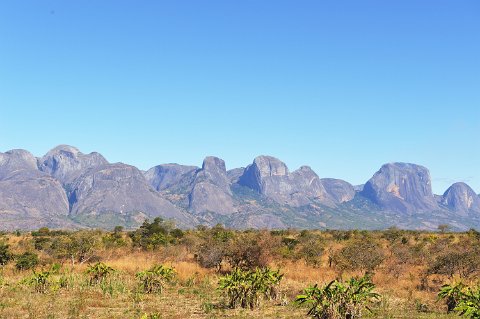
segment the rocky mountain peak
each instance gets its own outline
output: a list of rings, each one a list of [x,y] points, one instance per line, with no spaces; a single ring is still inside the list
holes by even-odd
[[[159,191],[173,187],[177,185],[188,175],[192,174],[200,168],[193,166],[182,165],[174,163],[169,164],[162,164],[154,167],[150,169],[144,174],[150,185],[155,189]]]
[[[18,149],[14,149],[16,150],[11,150],[4,153],[0,153],[0,179],[3,179],[22,170],[36,170],[38,169],[35,157],[29,152],[24,150]]]
[[[259,175],[263,177],[270,176],[285,176],[289,174],[289,170],[285,163],[274,157],[270,156],[259,156],[254,159],[253,166],[255,166],[258,171]]]
[[[207,156],[204,160],[202,166],[202,170],[214,171],[225,172],[226,174],[226,168],[224,160],[221,159],[217,157],[211,156]]]
[[[202,169],[198,171],[196,178],[196,182],[207,181],[213,184],[218,186],[228,192],[230,192],[229,184],[229,180],[227,174],[225,162],[221,159],[217,157],[209,156],[204,159],[202,166]]]
[[[365,185],[361,193],[366,197],[372,200],[385,209],[407,213],[412,213],[424,211],[431,211],[439,208],[432,192],[430,173],[425,167],[419,165],[408,163],[390,163],[383,165]]]
[[[470,186],[462,182],[458,182],[449,187],[443,195],[441,201],[442,204],[446,206],[450,209],[459,213],[463,215],[468,215],[469,212],[476,213],[480,213],[480,198]]]
[[[107,160],[100,154],[95,152],[88,154],[84,154],[74,147],[66,145],[59,145],[50,151],[37,162],[40,169],[56,178],[65,185],[73,182],[75,178],[79,176],[90,168],[103,165],[108,164]]]
[[[195,213],[215,212],[222,215],[233,213],[235,210],[230,185],[230,181],[227,175],[225,161],[217,157],[209,156],[204,159],[201,170],[200,168],[195,177],[192,190],[189,195],[189,208]]]
[[[237,183],[250,188],[272,199],[278,203],[298,207],[308,205],[314,200],[319,201],[326,205],[330,206],[334,205],[334,201],[328,195],[317,174],[308,166],[303,166],[291,173],[286,165],[276,158],[269,156],[258,156],[245,170],[242,176],[241,175]]]

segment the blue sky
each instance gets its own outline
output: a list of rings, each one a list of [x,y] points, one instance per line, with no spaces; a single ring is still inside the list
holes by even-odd
[[[204,155],[215,155],[225,159],[228,168],[248,165],[256,155],[267,154],[281,158],[292,170],[308,163],[320,177],[341,178],[355,184],[365,182],[384,162],[401,161],[422,164],[431,170],[434,191],[441,194],[453,181],[465,181],[480,193],[480,1],[411,0],[381,1],[263,1],[253,0],[231,1],[78,1],[15,1],[0,1],[0,151],[24,147],[39,157],[58,144],[76,145],[84,152],[99,151],[112,162],[121,161],[146,169],[157,164],[171,162],[200,165]]]

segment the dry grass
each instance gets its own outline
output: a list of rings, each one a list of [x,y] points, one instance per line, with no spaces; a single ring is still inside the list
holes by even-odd
[[[302,260],[271,260],[271,267],[280,268],[285,275],[280,288],[283,297],[278,301],[264,303],[258,310],[226,309],[223,305],[221,294],[216,288],[219,276],[214,270],[202,268],[195,261],[193,255],[183,247],[169,247],[150,252],[140,251],[127,248],[114,249],[101,251],[102,261],[118,271],[105,287],[87,285],[86,271],[88,263],[71,265],[66,262],[63,268],[64,275],[70,278],[72,285],[66,288],[54,289],[45,294],[35,293],[33,288],[22,283],[22,279],[30,275],[31,271],[17,271],[12,263],[0,270],[0,310],[0,318],[73,318],[140,318],[145,314],[159,313],[164,318],[298,318],[305,317],[306,310],[293,305],[291,301],[306,287],[315,283],[323,284],[339,277],[339,272],[329,267],[326,253],[318,267],[309,266]],[[419,290],[420,278],[425,266],[406,266],[402,269],[387,259],[376,271],[373,280],[377,287],[377,291],[384,296],[382,300],[375,308],[375,313],[368,317],[375,318],[456,318],[456,315],[445,315],[443,304],[436,302],[436,291]],[[178,280],[161,294],[148,295],[139,292],[134,274],[149,268],[155,264],[163,264],[175,268]],[[28,244],[24,237],[9,236],[8,240],[15,253],[26,251]],[[341,244],[325,236],[328,243],[325,250],[335,251],[341,248]],[[342,277],[358,276],[361,272],[344,272]],[[422,305],[426,306],[428,313],[421,312]],[[55,280],[59,279],[60,275],[56,275]],[[381,244],[387,249],[385,242]]]

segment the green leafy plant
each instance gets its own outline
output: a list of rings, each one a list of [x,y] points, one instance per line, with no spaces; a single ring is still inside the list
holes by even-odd
[[[361,317],[362,313],[365,309],[370,310],[368,306],[372,301],[380,298],[380,295],[374,292],[375,285],[371,281],[370,277],[366,275],[358,279],[352,278],[346,282],[335,280],[322,287],[315,285],[304,290],[304,294],[296,296],[296,302],[300,305],[308,305],[309,309],[307,315],[313,318],[324,319],[341,319],[345,318],[352,319]]]
[[[137,272],[136,277],[140,282],[141,287],[144,293],[161,293],[167,283],[172,282],[176,276],[176,272],[173,268],[160,265],[155,265],[149,269],[142,272]]]
[[[277,288],[283,276],[279,270],[274,271],[267,267],[265,268],[257,268],[254,270],[242,270],[238,268],[234,269],[230,274],[220,278],[219,283],[219,289],[225,292],[228,302],[228,307],[233,308],[239,307],[253,309],[258,307],[262,298],[269,299],[277,299]]]
[[[97,263],[87,268],[86,273],[90,276],[89,281],[89,285],[94,285],[98,284],[102,282],[109,276],[115,272],[115,270],[111,267],[101,262],[97,262]]]
[[[50,278],[51,272],[49,271],[45,271],[37,272],[33,271],[33,275],[32,275],[24,280],[24,284],[25,283],[34,287],[35,291],[39,293],[46,293],[51,284],[51,282]]]
[[[468,287],[460,283],[453,285],[443,285],[438,295],[439,299],[445,299],[450,312],[451,311],[457,311],[460,316],[464,316],[468,318],[476,319],[480,319],[480,286],[474,288]],[[456,305],[450,310],[451,305],[453,306],[454,303]]]
[[[439,293],[438,294],[438,299],[441,300],[445,300],[445,302],[447,306],[447,312],[452,312],[457,307],[458,303],[462,298],[464,294],[463,290],[465,289],[465,285],[461,282],[459,282],[459,283],[451,285],[447,284],[442,286]]]

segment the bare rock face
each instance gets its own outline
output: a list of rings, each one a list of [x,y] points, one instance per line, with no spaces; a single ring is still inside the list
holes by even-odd
[[[460,182],[454,184],[446,190],[441,199],[441,203],[446,206],[450,209],[462,215],[466,216],[470,213],[480,214],[480,197],[474,192],[472,188],[464,183]]]
[[[39,171],[36,164],[36,160],[32,154],[23,150],[15,150],[4,153],[0,153],[0,229],[6,230],[21,229],[33,229],[45,226],[51,227],[65,225],[72,226],[66,220],[69,211],[66,193],[59,182],[47,174]]]
[[[35,157],[29,152],[24,150],[20,150],[11,150],[5,153],[0,153],[0,179],[4,179],[9,177],[11,175],[21,171],[29,170],[34,171],[38,170]]]
[[[50,151],[38,161],[39,169],[51,175],[60,181],[63,185],[67,185],[71,183],[88,169],[103,165],[108,164],[107,160],[100,154],[95,152],[88,154],[84,154],[74,147],[66,145],[60,145]]]
[[[153,188],[159,191],[178,185],[180,181],[190,174],[199,168],[195,166],[188,166],[176,164],[163,164],[154,167],[150,169],[144,174],[146,179]]]
[[[439,209],[438,205],[432,192],[430,175],[428,169],[422,166],[408,163],[392,163],[383,165],[365,185],[361,194],[370,199],[386,210],[411,214],[418,212],[422,212],[433,211]]]
[[[194,213],[214,212],[218,214],[227,215],[235,212],[234,202],[232,197],[232,193],[230,189],[230,181],[227,175],[225,164],[223,160],[216,157],[206,157],[201,168],[196,174],[193,184],[192,190],[189,196],[189,209]]]
[[[255,159],[253,163],[246,168],[243,174],[239,179],[239,184],[250,188],[272,199],[278,203],[297,207],[309,204],[313,198],[329,205],[333,203],[329,197],[316,173],[309,166],[303,166],[294,172],[290,173],[287,166],[279,160],[270,156],[260,156]]]
[[[279,160],[270,156],[257,156],[251,165],[247,166],[243,174],[239,179],[239,184],[246,186],[262,194],[267,195],[269,193],[273,193],[271,190],[271,186],[276,180],[280,181],[286,177],[289,173],[287,166]]]
[[[231,184],[236,183],[237,183],[239,179],[243,174],[245,170],[244,166],[240,168],[235,168],[227,171],[227,176],[230,181]]]
[[[160,196],[160,194],[151,188],[142,173],[135,167],[121,163],[98,166],[87,171],[74,181],[72,185],[72,191],[69,198],[71,205],[71,215],[76,216],[83,214],[100,215],[103,213],[110,213],[127,214],[140,213],[144,214],[148,217],[161,217],[169,219],[174,219],[182,226],[190,226],[194,225],[194,221],[192,217],[179,209],[169,202]]]
[[[327,178],[322,178],[321,181],[325,189],[329,195],[337,204],[350,201],[354,198],[356,192],[354,186],[347,182],[339,179]]]

